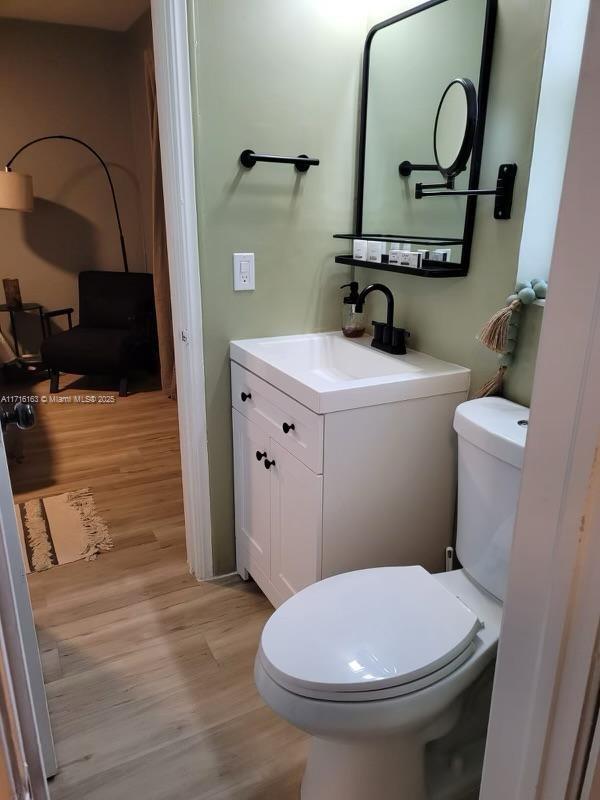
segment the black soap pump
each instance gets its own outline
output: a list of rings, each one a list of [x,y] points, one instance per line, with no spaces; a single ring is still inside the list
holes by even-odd
[[[350,292],[343,300],[342,327],[342,333],[349,338],[356,338],[360,337],[364,334],[365,330],[364,314],[356,311],[355,306],[359,298],[358,282],[353,281],[339,288],[350,287]]]

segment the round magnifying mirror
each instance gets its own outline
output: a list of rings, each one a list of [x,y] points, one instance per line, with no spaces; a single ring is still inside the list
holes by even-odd
[[[448,179],[453,178],[465,169],[472,150],[477,118],[477,94],[474,84],[468,78],[457,78],[450,82],[443,94],[438,107],[434,128],[434,152],[437,165],[441,173]]]

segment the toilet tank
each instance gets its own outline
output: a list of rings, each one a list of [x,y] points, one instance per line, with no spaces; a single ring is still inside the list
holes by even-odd
[[[504,602],[508,573],[508,568],[526,438],[529,409],[502,398],[490,397],[465,402],[457,407],[454,419],[454,428],[458,436],[458,491],[456,551],[464,569],[477,583],[500,600]]]

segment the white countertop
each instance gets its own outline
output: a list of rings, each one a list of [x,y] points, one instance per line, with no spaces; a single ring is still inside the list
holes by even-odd
[[[470,383],[470,369],[443,361],[414,350],[408,350],[407,355],[391,355],[371,347],[371,336],[354,339],[348,339],[339,331],[334,332],[240,340],[230,342],[230,356],[232,360],[278,388],[315,412],[324,413],[438,395],[467,391]]]

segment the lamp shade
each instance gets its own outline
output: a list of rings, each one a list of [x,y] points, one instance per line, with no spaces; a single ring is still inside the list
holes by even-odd
[[[29,212],[33,211],[33,185],[31,176],[7,170],[5,171],[0,171],[0,208]]]

